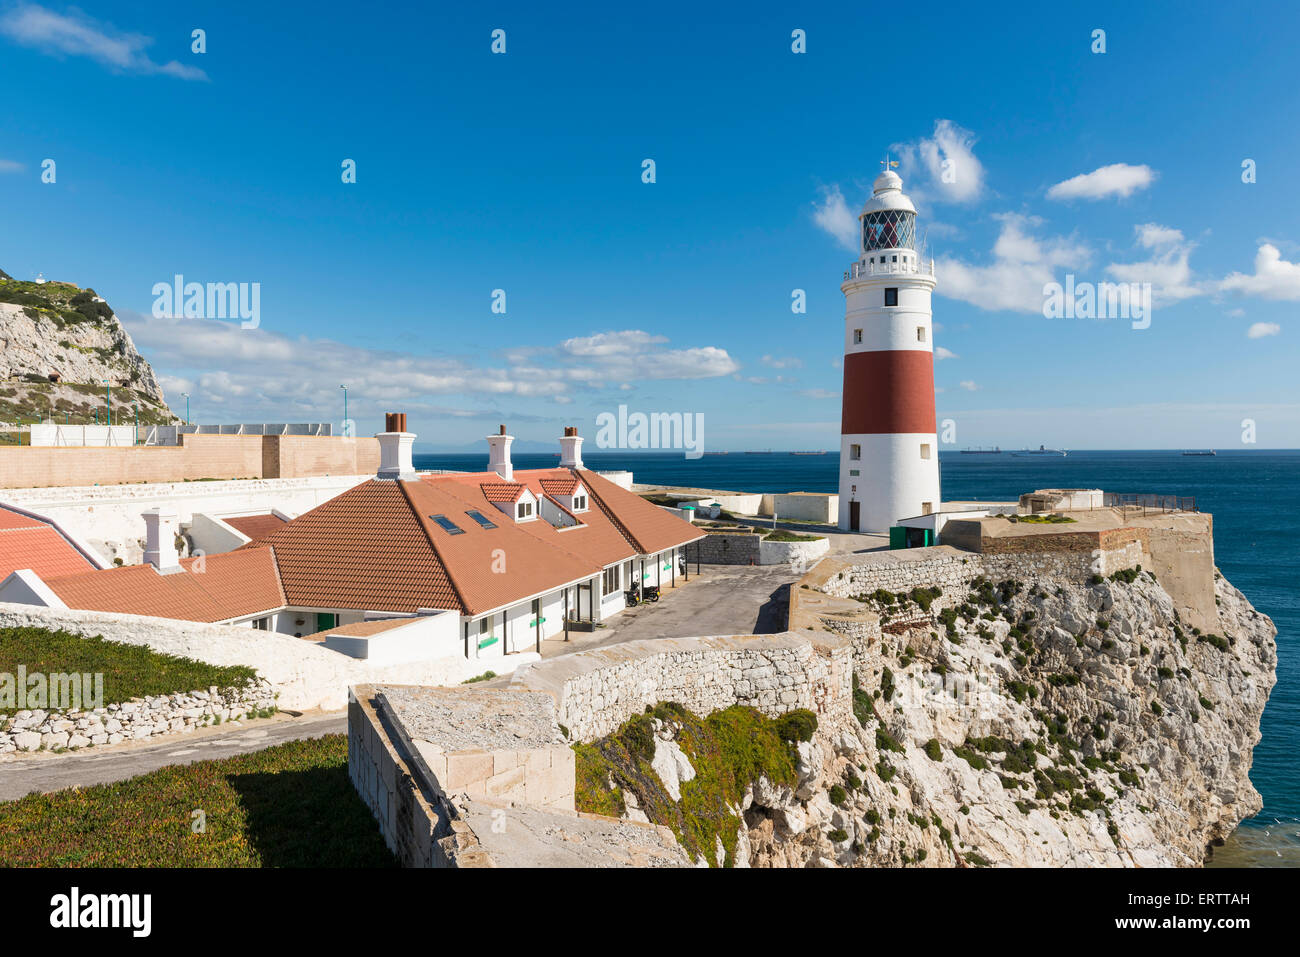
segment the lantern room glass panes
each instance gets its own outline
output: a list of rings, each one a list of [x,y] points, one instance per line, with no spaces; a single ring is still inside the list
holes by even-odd
[[[898,248],[915,249],[915,213],[903,210],[884,210],[866,214],[863,219],[863,252],[879,249]]]

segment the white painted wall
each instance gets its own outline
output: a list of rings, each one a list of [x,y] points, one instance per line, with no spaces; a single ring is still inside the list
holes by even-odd
[[[774,508],[778,519],[794,519],[827,523],[834,523],[838,521],[838,495],[830,494],[779,493],[774,496]]]
[[[459,630],[459,615],[452,611],[442,611],[436,614],[411,618],[408,624],[369,636],[327,635],[323,643],[325,647],[350,657],[364,660],[373,665],[398,664],[452,658],[463,658],[463,644]]]
[[[861,531],[881,532],[896,524],[898,519],[919,515],[924,511],[923,504],[928,501],[936,512],[940,506],[937,434],[861,434],[842,436],[839,498],[840,512],[838,527],[843,531],[849,531],[849,503],[854,500],[861,502]],[[851,444],[861,444],[861,458],[855,461],[849,458]],[[930,445],[930,459],[921,458],[922,444]]]
[[[189,536],[195,550],[208,554],[216,554],[233,550],[249,542],[250,538],[220,519],[201,512],[194,512],[189,532]]]
[[[117,556],[126,564],[138,564],[142,558],[145,528],[141,513],[154,506],[174,508],[182,525],[189,525],[195,512],[217,515],[258,514],[277,510],[297,516],[374,476],[364,475],[278,479],[253,479],[207,482],[151,483],[105,486],[13,489],[0,491],[0,500],[45,515],[94,548],[106,566]]]
[[[30,425],[31,445],[48,447],[53,446],[65,447],[76,446],[131,446],[135,444],[137,434],[134,425],[97,426],[93,425],[66,425],[54,423],[37,423]]]

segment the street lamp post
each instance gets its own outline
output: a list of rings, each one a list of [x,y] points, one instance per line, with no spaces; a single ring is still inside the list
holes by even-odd
[[[344,435],[346,436],[348,427],[348,391],[346,385],[339,385],[343,392],[344,412],[342,427]]]
[[[185,424],[190,425],[190,403],[189,401],[190,397],[189,393],[182,393],[183,396],[186,400],[186,411]]]

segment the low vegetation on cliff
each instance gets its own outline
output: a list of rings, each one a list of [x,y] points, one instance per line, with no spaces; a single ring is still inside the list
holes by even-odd
[[[576,744],[576,809],[618,817],[628,816],[669,827],[693,858],[707,860],[711,865],[732,866],[737,862],[738,835],[742,829],[742,805],[747,789],[762,777],[775,786],[794,787],[797,777],[797,743],[810,741],[818,724],[815,715],[801,709],[772,720],[750,707],[732,706],[701,719],[678,704],[665,701],[626,721],[616,732],[589,744]],[[691,767],[684,775],[674,769],[667,784],[658,768],[666,755],[679,750]]]

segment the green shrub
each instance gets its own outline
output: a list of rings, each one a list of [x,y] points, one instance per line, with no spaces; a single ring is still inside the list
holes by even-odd
[[[842,807],[847,800],[847,791],[841,786],[837,784],[830,787],[829,792],[829,798],[832,804],[838,807]]]
[[[817,716],[812,712],[805,709],[796,709],[776,719],[776,732],[782,740],[794,742],[810,742],[818,726]]]
[[[942,752],[940,744],[936,738],[931,738],[924,746],[925,753],[932,761],[942,761]]]

